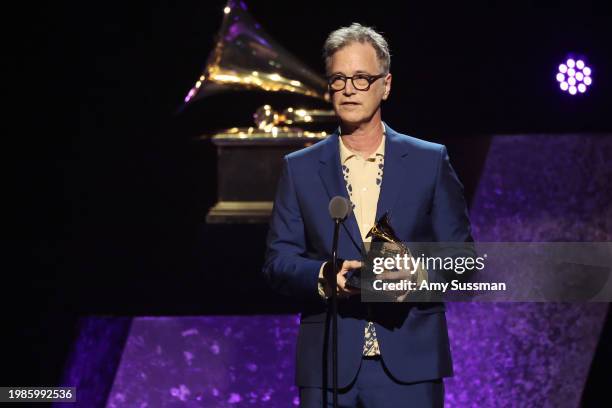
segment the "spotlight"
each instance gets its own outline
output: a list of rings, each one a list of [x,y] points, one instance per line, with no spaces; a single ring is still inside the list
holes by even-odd
[[[590,85],[592,84],[592,72],[591,68],[587,66],[583,59],[576,60],[572,58],[568,58],[565,62],[560,64],[555,78],[558,83],[561,90],[569,93],[574,96],[578,93],[585,93]]]

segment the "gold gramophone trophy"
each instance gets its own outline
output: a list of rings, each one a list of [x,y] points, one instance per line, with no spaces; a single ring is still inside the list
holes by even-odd
[[[235,127],[217,132],[213,135],[204,135],[200,139],[209,140],[217,147],[218,164],[218,201],[209,211],[206,218],[209,223],[237,223],[267,222],[272,209],[274,194],[284,155],[314,143],[326,137],[328,132],[321,130],[312,130],[313,125],[327,123],[328,129],[335,120],[334,110],[289,107],[277,112],[263,100],[262,106],[253,113],[254,125],[249,127]],[[185,98],[185,103],[189,104],[219,92],[252,90],[273,93],[295,94],[297,98],[310,98],[329,103],[326,80],[309,69],[271,38],[248,13],[244,1],[229,0],[224,10],[224,17],[215,45],[204,70]]]
[[[413,258],[412,252],[406,245],[397,235],[391,225],[390,221],[390,217],[388,213],[384,213],[365,236],[373,238],[368,253],[368,258],[378,257],[387,258],[395,258],[398,254],[402,259],[405,254],[408,259]],[[428,272],[420,262],[415,269],[406,269],[397,272],[406,272],[401,274],[401,278],[413,282],[418,288],[422,281],[428,281]],[[409,293],[404,291],[400,291],[392,296],[384,296],[385,299],[396,301],[407,301],[412,300],[416,297],[414,293]]]

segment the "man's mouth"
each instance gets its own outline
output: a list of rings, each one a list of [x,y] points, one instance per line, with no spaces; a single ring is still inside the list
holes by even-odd
[[[361,103],[355,102],[345,102],[341,103],[341,105],[358,105]]]

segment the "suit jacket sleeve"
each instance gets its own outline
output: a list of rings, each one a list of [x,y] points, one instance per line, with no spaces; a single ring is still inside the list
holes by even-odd
[[[318,291],[318,279],[322,261],[305,257],[307,247],[304,223],[300,209],[299,204],[289,160],[285,157],[283,167],[278,184],[268,235],[266,257],[263,272],[272,288],[285,295],[299,298],[303,300],[321,301]]]
[[[432,211],[433,232],[435,236],[435,240],[439,242],[472,242],[471,229],[462,185],[450,163],[445,145],[440,148],[440,157],[436,180]]]
[[[440,150],[439,164],[436,179],[432,210],[432,224],[435,241],[443,243],[437,250],[437,256],[443,257],[475,257],[476,253],[474,247],[469,218],[462,185],[450,163],[446,147],[442,146]],[[471,273],[458,274],[451,271],[446,271],[436,278],[448,281],[454,279],[465,281],[470,279]]]

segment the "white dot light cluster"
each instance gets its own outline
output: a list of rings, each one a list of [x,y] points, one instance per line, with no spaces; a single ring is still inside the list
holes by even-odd
[[[560,64],[556,78],[562,91],[567,92],[572,95],[575,95],[579,93],[585,93],[592,83],[592,70],[581,59],[575,60],[573,58],[569,58],[565,63]]]

